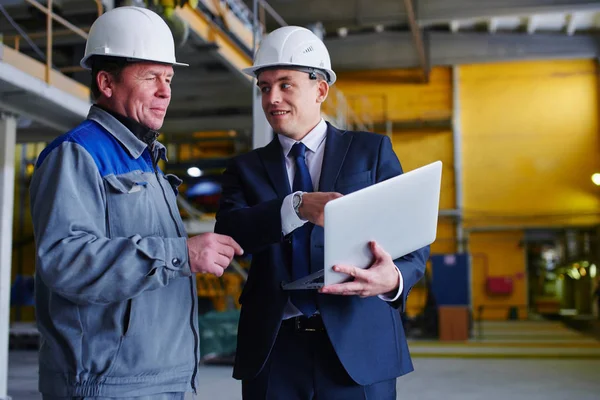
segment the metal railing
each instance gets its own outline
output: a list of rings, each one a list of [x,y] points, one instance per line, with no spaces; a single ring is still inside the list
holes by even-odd
[[[14,43],[13,47],[16,51],[20,51],[21,39],[25,40],[27,43],[46,65],[45,74],[45,82],[51,85],[51,74],[53,67],[53,40],[54,36],[53,23],[55,21],[67,28],[67,33],[73,32],[81,37],[82,39],[87,40],[88,35],[85,31],[74,25],[62,17],[52,12],[53,0],[47,0],[46,7],[35,0],[24,0],[42,12],[46,15],[46,30],[45,35],[39,34],[27,35],[9,15],[3,7],[0,10],[19,34],[12,37]],[[39,37],[46,36],[46,51],[45,55],[31,39],[34,35]],[[78,66],[73,66],[60,69],[61,72],[71,72],[83,69]],[[98,15],[102,15],[103,7],[101,0],[95,0],[98,11]],[[66,31],[60,31],[63,35]]]

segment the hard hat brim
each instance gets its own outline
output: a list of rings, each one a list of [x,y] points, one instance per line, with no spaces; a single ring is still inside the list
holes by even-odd
[[[167,62],[150,59],[132,58],[130,57],[110,55],[107,57],[122,58],[127,59],[133,62],[147,62],[177,66],[187,67],[190,65],[186,63],[174,62]],[[90,71],[92,68],[90,61],[95,56],[106,56],[103,54],[91,54],[81,59],[80,63],[81,67]]]
[[[294,69],[294,67],[305,68],[311,68],[320,69],[326,72],[329,76],[329,80],[326,81],[330,86],[334,84],[337,78],[336,74],[333,70],[324,68],[317,68],[313,67],[289,63],[279,63],[275,64],[270,64],[260,65],[244,68],[241,70],[246,74],[256,78],[257,74],[260,70],[267,69],[277,69],[277,67],[281,67],[285,69]]]

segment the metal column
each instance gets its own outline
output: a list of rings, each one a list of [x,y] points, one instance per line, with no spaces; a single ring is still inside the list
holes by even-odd
[[[16,117],[4,114],[0,118],[0,400],[9,399],[7,392],[8,368],[8,350],[9,328],[11,265],[13,209],[14,197],[14,172],[16,140]]]
[[[462,175],[463,171],[462,166],[462,140],[461,117],[460,94],[460,73],[459,66],[452,66],[452,89],[453,101],[452,120],[454,171],[455,187],[455,208],[457,212],[456,219],[456,232],[457,252],[461,253],[467,250],[465,235],[463,227],[463,192]]]
[[[260,91],[257,87],[253,87],[253,120],[252,143],[252,148],[254,149],[266,146],[273,138],[273,131],[265,116],[262,106],[261,95]]]
[[[267,120],[262,107],[261,93],[258,87],[255,84],[252,89],[253,120],[252,141],[252,148],[254,149],[266,146],[273,138],[273,132],[271,127]],[[253,59],[262,38],[262,29],[260,25],[258,17],[259,7],[259,0],[253,0]]]

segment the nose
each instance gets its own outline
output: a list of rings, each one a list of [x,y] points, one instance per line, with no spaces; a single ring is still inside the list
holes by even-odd
[[[281,101],[281,95],[280,91],[276,88],[272,88],[269,92],[265,94],[267,96],[267,100],[269,104],[279,104]]]
[[[170,83],[163,79],[162,78],[159,82],[158,87],[156,92],[156,96],[160,98],[164,98],[167,99],[171,97],[171,88]]]

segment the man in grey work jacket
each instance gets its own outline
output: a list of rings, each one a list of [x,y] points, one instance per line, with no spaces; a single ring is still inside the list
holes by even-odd
[[[243,251],[231,237],[210,233],[188,239],[176,203],[177,186],[182,182],[173,175],[164,175],[157,165],[158,159],[165,159],[165,147],[156,140],[170,101],[170,83],[176,63],[172,33],[164,21],[156,14],[144,8],[120,7],[101,15],[91,28],[81,65],[92,70],[92,92],[96,100],[86,120],[74,129],[53,141],[39,156],[31,186],[31,204],[37,250],[36,288],[36,315],[41,338],[39,373],[39,387],[44,399],[99,398],[140,399],[184,399],[184,392],[196,392],[199,352],[195,273],[206,272],[220,276],[235,254]]]

